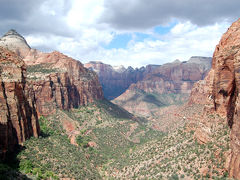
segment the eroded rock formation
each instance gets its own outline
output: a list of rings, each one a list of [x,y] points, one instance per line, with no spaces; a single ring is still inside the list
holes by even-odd
[[[220,42],[217,46],[214,53],[213,60],[214,77],[213,86],[213,90],[214,106],[216,111],[221,114],[226,114],[229,126],[231,129],[231,144],[232,152],[230,166],[230,176],[233,176],[235,178],[240,179],[240,136],[239,132],[240,128],[240,106],[239,102],[240,78],[240,20],[236,21],[222,37]]]
[[[14,149],[15,145],[20,144],[28,138],[32,136],[38,137],[39,133],[39,128],[38,119],[36,111],[36,105],[35,100],[33,96],[29,96],[28,92],[32,90],[26,85],[26,67],[24,62],[19,56],[12,52],[1,47],[0,48],[0,105],[0,156],[3,157],[8,150],[12,151]]]
[[[155,66],[150,65],[147,68],[143,67],[139,69],[138,68],[134,69],[132,67],[128,67],[127,69],[122,66],[113,66],[97,61],[91,61],[91,62],[84,64],[84,67],[94,71],[98,74],[99,78],[99,80],[103,88],[104,95],[107,99],[111,100],[117,97],[123,93],[131,84],[135,83],[143,78],[146,71],[146,70],[150,71],[151,69],[150,68],[154,69]]]
[[[22,58],[26,56],[31,48],[30,47],[27,43],[24,37],[22,36],[13,29],[12,29],[8,31],[4,36],[0,38],[0,46],[5,47],[5,48],[10,50],[14,52],[18,55],[22,57]]]
[[[65,110],[92,102],[96,99],[103,99],[103,94],[101,86],[99,83],[97,75],[93,72],[83,67],[84,66],[80,62],[69,57],[63,54],[56,51],[49,53],[44,53],[39,51],[35,49],[31,49],[24,38],[14,30],[9,30],[0,40],[0,45],[7,48],[22,57],[27,66],[27,80],[33,90],[31,93],[36,98],[37,109],[38,115],[47,115],[55,112],[57,108],[64,109]]]
[[[97,75],[93,72],[83,67],[83,65],[79,62],[58,52],[47,53],[43,53],[34,51],[30,51],[26,58],[24,59],[28,66],[28,76],[31,81],[34,91],[36,98],[37,106],[39,114],[46,115],[53,113],[58,108],[66,110],[72,108],[76,108],[98,99],[102,99],[103,95],[101,86],[99,83]]]
[[[204,78],[209,70],[211,66],[211,58],[202,57],[198,57],[194,56],[188,62],[181,62],[177,60],[172,63],[168,63],[161,66],[158,66],[151,70],[152,71],[145,72],[143,79],[134,84],[131,84],[129,88],[125,92],[112,101],[121,106],[130,112],[146,116],[146,115],[150,115],[154,111],[158,111],[159,107],[182,103],[186,101],[188,97],[195,82]]]
[[[208,105],[204,108],[210,112],[216,112],[222,116],[227,118],[228,124],[231,129],[231,155],[230,159],[229,172],[230,176],[240,180],[240,126],[240,105],[239,101],[240,79],[240,19],[234,23],[222,37],[219,43],[216,47],[213,57],[212,68],[205,80],[196,83],[193,89],[190,103],[198,103],[202,101],[203,105],[205,103]]]
[[[39,131],[38,117],[42,115],[48,115],[54,113],[58,108],[67,110],[72,108],[76,108],[98,99],[103,99],[103,93],[97,77],[96,73],[84,68],[80,62],[58,52],[44,53],[30,48],[25,39],[14,30],[11,30],[0,39],[0,79],[1,83],[0,90],[0,147],[0,156],[4,155],[9,149],[11,152],[16,144],[21,144],[28,138],[32,136],[38,137],[40,129]]]
[[[172,63],[168,63],[158,67],[158,68],[154,69],[151,73],[147,73],[143,79],[135,84],[134,84],[129,88],[135,88],[143,90],[146,92],[155,92],[160,94],[167,93],[190,93],[192,88],[193,84],[199,80],[203,79],[206,75],[210,68],[211,60],[211,58],[199,57],[192,57],[189,61],[185,62],[181,62],[177,60]]]

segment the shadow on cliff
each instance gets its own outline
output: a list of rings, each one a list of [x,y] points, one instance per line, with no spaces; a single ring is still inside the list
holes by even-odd
[[[18,160],[17,155],[26,147],[18,146],[17,146],[15,150],[15,152],[9,153],[6,154],[4,159],[2,160],[0,160],[0,180],[12,180],[16,179],[27,180],[32,180],[25,175],[23,174],[19,171],[20,164],[20,161]]]

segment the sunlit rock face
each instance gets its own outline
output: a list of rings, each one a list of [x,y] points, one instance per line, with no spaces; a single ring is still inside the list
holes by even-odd
[[[57,108],[64,109],[66,110],[75,107],[75,108],[81,105],[84,105],[95,100],[99,99],[103,99],[103,94],[101,85],[99,83],[98,76],[93,72],[83,67],[82,63],[61,53],[56,51],[49,53],[44,53],[35,49],[31,49],[24,38],[14,30],[9,30],[0,40],[0,45],[14,52],[22,58],[27,66],[27,79],[30,83],[29,84],[33,90],[32,93],[36,100],[36,105],[37,111],[39,115],[47,115],[55,112]]]
[[[211,66],[211,58],[204,57],[200,57],[194,56],[189,61],[183,62],[177,60],[172,63],[168,63],[161,66],[156,66],[150,70],[146,70],[143,78],[136,83],[131,84],[129,88],[122,94],[118,97],[113,100],[113,102],[121,106],[130,112],[145,116],[150,115],[154,112],[158,111],[158,108],[161,107],[175,104],[179,104],[185,102],[188,98],[192,88],[195,82],[204,78],[208,72]],[[147,67],[146,69],[151,67]]]
[[[231,158],[229,168],[229,172],[230,176],[240,180],[240,136],[239,132],[240,128],[240,115],[239,117],[240,109],[239,97],[240,87],[240,24],[240,19],[239,21],[234,22],[228,30],[222,37],[219,43],[216,47],[213,57],[212,68],[210,72],[206,78],[202,81],[196,83],[192,91],[189,103],[197,103],[201,102],[206,104],[206,111],[212,112],[216,112],[222,116],[227,117],[228,124],[231,129]]]
[[[26,66],[23,60],[19,56],[12,52],[4,48],[0,47],[0,105],[0,155],[2,159],[8,151],[14,151],[16,144],[22,144],[24,141],[32,136],[38,137],[40,131],[39,128],[38,119],[36,109],[36,99],[28,93],[32,91],[28,86],[26,80]]]

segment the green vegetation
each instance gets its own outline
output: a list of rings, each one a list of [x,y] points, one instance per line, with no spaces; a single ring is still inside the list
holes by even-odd
[[[32,65],[27,67],[27,72],[30,73],[35,73],[37,72],[47,74],[55,72],[57,72],[60,70],[53,68],[50,67],[51,64],[38,64],[36,65]]]
[[[62,111],[58,110],[55,114],[47,117],[40,117],[41,135],[39,138],[31,138],[24,143],[24,148],[20,151],[11,165],[0,164],[0,172],[4,172],[2,180],[8,176],[11,171],[11,177],[15,177],[21,174],[25,179],[24,174],[31,178],[40,179],[57,179],[64,178],[87,179],[173,179],[171,180],[189,178],[193,179],[212,178],[222,178],[226,177],[226,172],[222,171],[225,162],[223,153],[229,150],[229,131],[226,125],[220,123],[215,127],[212,137],[215,143],[214,145],[210,140],[207,144],[199,144],[194,137],[194,131],[190,131],[187,127],[181,127],[172,132],[165,133],[151,129],[151,124],[143,118],[136,117],[108,101],[103,100],[69,111]],[[207,172],[205,176],[200,173],[205,168]],[[219,152],[217,159],[216,152]]]
[[[85,136],[79,135],[78,137],[77,135],[76,141],[79,146],[86,148],[88,147],[88,143],[89,143],[91,138],[89,136]]]
[[[186,178],[195,179],[210,178],[214,177],[216,179],[222,178],[225,179],[226,175],[226,171],[224,167],[225,163],[225,159],[223,155],[229,148],[229,128],[223,123],[219,122],[214,128],[214,133],[212,136],[212,140],[205,144],[199,144],[196,139],[194,139],[193,131],[187,130],[187,127],[179,128],[175,131],[137,146],[128,154],[127,161],[123,161],[117,158],[114,162],[108,163],[104,170],[105,171],[109,172],[107,178],[131,179],[137,176],[143,179],[182,179]],[[203,170],[206,171],[206,176],[202,174]],[[212,141],[216,142],[213,145]]]
[[[21,173],[41,179],[73,178],[80,179],[102,179],[101,175],[102,171],[100,167],[106,166],[106,164],[114,159],[119,159],[127,157],[130,150],[140,143],[148,141],[147,139],[153,139],[162,133],[150,129],[144,119],[138,118],[108,101],[103,100],[69,111],[62,111],[58,110],[56,114],[46,117],[40,117],[39,121],[41,129],[41,136],[38,138],[31,138],[24,143],[24,149],[18,154],[19,166],[18,168]],[[72,123],[69,127],[74,126],[75,132],[79,132],[75,135],[75,140],[78,146],[71,144],[69,138],[71,133],[64,124],[65,122]],[[97,147],[89,147],[88,144],[90,141],[95,143]],[[144,137],[146,133],[148,137]]]

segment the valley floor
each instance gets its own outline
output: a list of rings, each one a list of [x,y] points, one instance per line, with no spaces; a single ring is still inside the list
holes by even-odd
[[[212,115],[208,117],[208,122],[213,124],[205,136],[201,137],[198,131],[198,127],[205,126],[201,121],[203,111],[201,106],[181,107],[176,106],[163,110],[161,122],[150,121],[144,118],[140,118],[133,115],[106,100],[102,100],[89,105],[68,111],[62,111],[58,110],[54,115],[40,118],[41,134],[40,138],[32,138],[24,143],[24,147],[17,155],[14,161],[10,161],[0,164],[1,179],[19,179],[20,174],[26,178],[33,179],[59,179],[63,178],[78,179],[210,179],[227,179],[228,175],[226,169],[229,150],[229,129],[225,123],[225,119],[221,119],[218,115]],[[168,131],[162,131],[161,127],[166,127],[170,127]]]

